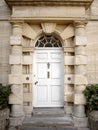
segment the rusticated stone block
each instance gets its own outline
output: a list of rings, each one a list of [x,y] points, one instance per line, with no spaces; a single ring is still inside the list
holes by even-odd
[[[12,48],[11,51],[12,49],[12,54],[10,55],[16,56],[14,55],[20,56],[18,55],[22,55],[22,46],[15,46],[17,45],[10,47]]]
[[[10,117],[10,126],[18,126],[22,125],[22,124],[24,117]]]
[[[32,100],[32,93],[24,93],[23,96],[23,101],[26,102],[31,102]]]
[[[10,38],[10,45],[22,45],[22,38],[23,37],[19,36],[12,35]]]
[[[65,56],[65,65],[74,65],[74,56]]]
[[[84,46],[76,46],[75,49],[75,55],[86,55],[86,47]]]
[[[84,117],[86,118],[80,118],[73,116],[73,120],[75,128],[76,127],[82,127],[80,128],[84,127],[84,128],[88,127],[88,118]]]
[[[21,84],[22,82],[22,75],[14,74],[9,74],[9,84]]]
[[[33,62],[32,56],[23,56],[22,59],[22,64],[27,65],[28,64],[32,64]]]
[[[74,104],[86,104],[86,100],[84,96],[84,94],[79,94],[81,93],[78,94],[77,92],[74,96]]]
[[[32,74],[24,74],[22,77],[22,82],[25,83],[32,83],[33,82],[33,78]]]
[[[73,98],[74,100],[73,96],[74,98],[73,93],[74,92],[68,92],[70,93],[66,93],[65,96],[65,101],[68,102],[73,102]]]
[[[85,36],[75,36],[75,45],[77,46],[81,45],[79,46],[83,45],[87,45],[87,37]]]
[[[24,104],[18,105],[20,104],[15,104],[14,106],[12,103],[11,116],[16,117],[20,117],[24,116],[23,105]]]
[[[76,55],[75,58],[75,65],[83,65],[87,64],[87,56],[80,55]]]
[[[85,76],[81,75],[75,75],[74,80],[74,84],[80,85],[78,84],[84,84],[84,85],[88,84],[87,79]]]
[[[24,108],[25,115],[26,114],[29,115],[27,114],[31,115],[32,111],[32,106],[26,106],[22,107]]]
[[[21,64],[22,62],[22,56],[16,56],[10,55],[9,62],[9,64]]]
[[[22,66],[20,65],[11,65],[11,74],[22,74]]]
[[[74,73],[77,74],[86,75],[87,71],[86,69],[86,65],[78,65],[74,67],[74,71],[75,69]]]
[[[87,85],[75,85],[74,87],[74,91],[77,93],[82,92],[85,90],[86,86]]]
[[[16,96],[18,95],[11,94],[9,97],[9,104],[22,104],[22,97],[20,96]]]
[[[65,77],[65,83],[68,84],[74,84],[74,75],[70,74],[66,74]]]

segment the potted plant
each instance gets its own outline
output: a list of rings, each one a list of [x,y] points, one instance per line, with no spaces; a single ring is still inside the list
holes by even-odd
[[[5,128],[7,124],[7,119],[9,118],[9,114],[8,103],[8,98],[11,92],[11,90],[9,86],[3,86],[1,83],[0,86],[0,130],[5,130]]]
[[[98,130],[98,84],[89,84],[83,92],[86,98],[87,103],[86,104],[86,108],[89,121],[89,125],[91,129],[92,130]]]

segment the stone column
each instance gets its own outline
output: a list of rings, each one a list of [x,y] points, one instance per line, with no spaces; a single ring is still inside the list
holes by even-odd
[[[74,121],[75,126],[82,127],[86,127],[87,125],[87,119],[85,113],[85,105],[86,103],[85,98],[83,92],[83,91],[86,87],[87,81],[86,74],[86,70],[87,58],[85,49],[86,47],[87,41],[85,31],[85,24],[86,26],[85,22],[80,21],[76,21],[74,22],[75,28],[75,41],[74,39],[75,47],[75,70],[74,87],[74,111],[73,116],[74,114],[74,119],[75,123]]]
[[[12,31],[13,29],[12,36],[10,38],[11,52],[10,59],[9,57],[9,62],[11,66],[11,74],[9,76],[9,82],[11,85],[12,94],[10,95],[9,100],[9,104],[11,104],[11,116],[10,120],[11,124],[9,125],[19,125],[21,121],[20,121],[24,114],[23,109],[23,93],[22,76],[22,23],[20,22],[15,22],[13,23],[12,24]]]

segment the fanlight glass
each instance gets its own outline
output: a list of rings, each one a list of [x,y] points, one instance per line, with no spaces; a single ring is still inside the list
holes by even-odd
[[[40,37],[36,43],[35,47],[62,47],[62,45],[59,39],[56,37],[52,35],[45,35],[41,37]]]

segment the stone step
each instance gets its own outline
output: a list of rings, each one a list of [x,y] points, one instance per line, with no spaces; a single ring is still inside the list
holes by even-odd
[[[41,127],[29,126],[25,126],[20,129],[21,130],[77,130],[77,128],[73,127],[60,127],[59,126],[55,127],[51,126],[47,127],[49,126]]]
[[[53,127],[53,128],[56,127],[66,127],[73,126],[73,124],[72,117],[68,116],[62,117],[52,117],[48,116],[50,117],[46,116],[48,117],[25,117],[24,122],[23,120],[23,124],[20,130],[27,130],[27,128],[31,128],[29,129],[34,128],[34,130],[37,126],[39,128],[42,127],[40,128],[44,127],[42,128],[46,127],[50,127],[48,128]]]
[[[66,114],[65,113],[63,108],[35,108],[33,111],[33,115],[34,117],[43,116],[43,117],[46,116],[61,117],[62,117]]]

